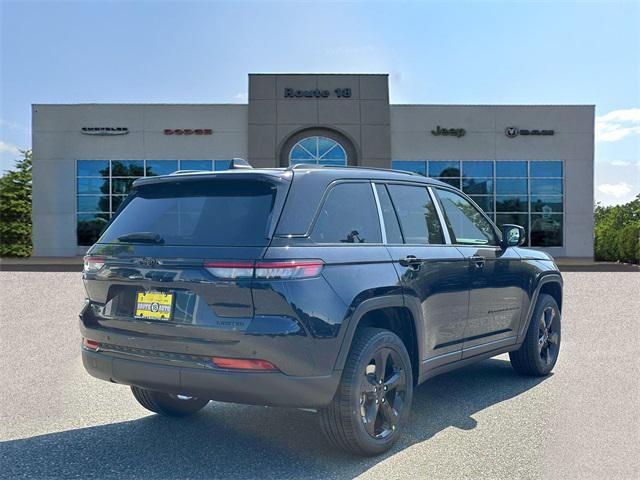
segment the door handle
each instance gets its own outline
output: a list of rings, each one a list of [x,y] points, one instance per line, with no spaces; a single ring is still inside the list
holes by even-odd
[[[486,259],[482,256],[476,255],[474,255],[469,258],[469,260],[476,268],[480,269],[484,267]]]
[[[420,259],[413,255],[408,255],[398,261],[401,266],[408,267],[414,270],[418,270],[420,267],[422,263],[422,259]]]

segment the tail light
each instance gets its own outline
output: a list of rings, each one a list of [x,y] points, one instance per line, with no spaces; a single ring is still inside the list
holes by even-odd
[[[257,262],[255,270],[255,277],[262,279],[292,279],[313,277],[319,275],[323,267],[324,263],[320,260],[290,260],[292,261]]]
[[[232,358],[212,357],[212,361],[217,367],[226,369],[247,370],[276,371],[278,370],[273,364],[267,361],[258,359],[244,359]]]
[[[105,262],[102,258],[92,257],[84,257],[84,267],[83,271],[86,273],[94,273],[99,271],[103,267]]]
[[[254,269],[254,262],[208,262],[203,265],[213,276],[220,278],[234,279],[239,278],[249,278],[253,277]]]
[[[219,278],[233,279],[244,278],[271,279],[271,280],[309,278],[319,275],[324,265],[322,260],[312,259],[314,260],[261,261],[257,262],[207,262],[203,265],[211,274]]]

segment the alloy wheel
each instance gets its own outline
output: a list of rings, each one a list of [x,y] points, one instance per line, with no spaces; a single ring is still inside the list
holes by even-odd
[[[360,399],[360,411],[361,419],[368,434],[373,437],[379,439],[387,438],[395,431],[402,414],[405,402],[407,383],[407,372],[402,366],[400,355],[391,348],[382,348],[376,352],[365,368],[361,378]]]
[[[558,326],[559,322],[555,321],[557,316],[556,309],[552,306],[547,306],[543,311],[539,319],[538,332],[538,349],[541,360],[546,365],[551,365],[555,360],[558,353],[560,337]]]

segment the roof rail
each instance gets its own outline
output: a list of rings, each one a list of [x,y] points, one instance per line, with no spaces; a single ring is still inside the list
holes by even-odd
[[[204,172],[201,170],[178,170],[173,172],[169,175],[177,175],[190,174]]]
[[[287,170],[306,169],[338,168],[351,169],[355,169],[370,170],[390,172],[400,173],[423,177],[422,175],[416,172],[402,170],[377,167],[360,166],[344,165],[329,165],[307,164],[296,164],[288,167]]]

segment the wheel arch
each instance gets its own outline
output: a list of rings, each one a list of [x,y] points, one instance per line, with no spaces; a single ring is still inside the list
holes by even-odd
[[[411,360],[413,373],[414,383],[418,383],[420,363],[424,349],[424,331],[419,310],[410,304],[405,304],[403,295],[390,295],[365,300],[356,308],[347,323],[345,332],[334,369],[343,370],[354,337],[358,329],[368,327],[384,328],[391,331],[400,337],[407,349]]]
[[[555,299],[561,312],[562,310],[562,301],[563,283],[561,274],[554,272],[539,277],[538,282],[532,296],[527,313],[526,321],[523,324],[518,335],[517,344],[522,343],[525,337],[540,295],[541,294],[549,294]]]

